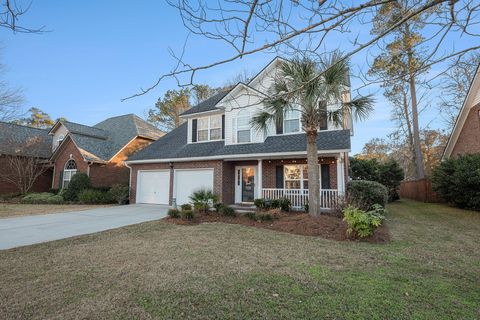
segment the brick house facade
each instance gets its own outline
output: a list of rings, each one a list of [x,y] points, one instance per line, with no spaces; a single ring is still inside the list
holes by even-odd
[[[476,154],[480,153],[480,68],[477,68],[475,76],[468,93],[460,110],[453,129],[450,135],[445,149],[443,155],[444,159],[466,154]]]

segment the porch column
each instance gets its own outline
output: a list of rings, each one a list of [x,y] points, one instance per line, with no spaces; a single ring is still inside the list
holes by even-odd
[[[337,189],[339,193],[339,194],[343,194],[345,191],[345,179],[344,177],[345,173],[344,160],[342,154],[339,154],[339,156],[337,159]]]
[[[262,195],[263,183],[262,179],[263,173],[263,161],[264,160],[260,159],[258,161],[258,169],[257,176],[258,174],[257,181],[257,198],[261,198],[264,196]]]

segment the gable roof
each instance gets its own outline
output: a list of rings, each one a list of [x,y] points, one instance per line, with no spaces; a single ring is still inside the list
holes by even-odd
[[[304,133],[274,136],[270,136],[262,143],[255,143],[231,145],[226,145],[221,141],[187,144],[187,124],[185,123],[179,127],[167,134],[163,137],[129,158],[128,162],[148,160],[160,160],[158,162],[178,159],[195,158],[223,158],[231,156],[240,156],[278,153],[279,156],[288,153],[296,153],[306,152],[306,138]],[[349,130],[337,130],[335,131],[321,131],[318,136],[317,145],[319,151],[350,150],[350,135]]]
[[[463,128],[465,122],[471,109],[479,103],[480,103],[480,64],[476,70],[474,78],[471,84],[466,97],[457,117],[456,121],[448,140],[441,159],[445,159],[450,157],[452,153],[457,142],[459,136]]]
[[[49,130],[36,128],[20,125],[10,123],[0,122],[0,154],[12,155],[33,156],[48,159],[51,153],[52,143],[52,137],[48,135]]]
[[[181,114],[180,116],[184,116],[194,114],[206,112],[210,111],[219,110],[216,106],[219,101],[223,99],[228,93],[231,90],[229,89],[220,92],[205,100],[195,106],[192,107]]]
[[[138,136],[153,140],[156,140],[164,134],[162,131],[133,114],[129,114],[109,118],[93,126],[89,126],[74,124],[74,126],[69,122],[63,122],[69,131],[68,135],[73,141],[86,161],[103,162],[109,161],[115,155],[133,139]],[[57,154],[54,152],[53,158]],[[73,131],[69,130],[73,127]]]

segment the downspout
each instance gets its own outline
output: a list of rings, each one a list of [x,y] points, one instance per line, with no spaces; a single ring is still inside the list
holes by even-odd
[[[127,162],[124,162],[124,164],[129,170],[129,186],[128,184],[129,188],[129,203],[131,203],[131,188],[132,174],[132,170],[131,166],[129,166]]]

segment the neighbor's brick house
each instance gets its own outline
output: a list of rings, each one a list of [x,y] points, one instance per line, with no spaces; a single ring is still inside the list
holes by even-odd
[[[251,118],[263,107],[262,101],[272,83],[279,66],[284,60],[277,58],[269,64],[247,84],[240,83],[227,91],[221,92],[193,107],[182,114],[184,123],[177,128],[128,159],[127,163],[131,168],[130,192],[131,203],[182,204],[190,201],[189,197],[194,190],[201,188],[210,188],[226,204],[252,203],[255,198],[270,198],[289,197],[296,208],[302,207],[308,200],[308,176],[306,168],[306,137],[302,130],[299,114],[295,112],[287,113],[282,124],[271,125],[266,132],[253,129],[250,123]],[[347,181],[348,157],[352,127],[351,121],[345,121],[344,126],[339,127],[333,123],[326,121],[319,132],[317,141],[320,170],[322,208],[332,207],[332,201],[335,197],[344,193]],[[349,100],[349,88],[346,88],[344,98]],[[328,108],[338,107],[333,105]]]
[[[47,162],[51,153],[51,143],[52,139],[48,134],[48,130],[29,127],[10,123],[0,122],[0,194],[18,194],[19,190],[17,186],[10,181],[3,178],[6,175],[11,173],[14,169],[10,167],[10,162],[7,158],[12,156],[17,157],[33,157],[38,158],[39,163],[44,162],[44,166],[48,167],[35,181],[32,187],[31,191],[40,192],[48,191],[51,187],[53,171],[53,167]]]
[[[109,118],[93,126],[88,126],[66,121],[59,121],[50,129],[49,134],[52,138],[52,153],[50,160],[54,165],[53,179],[50,186],[54,189],[59,189],[67,186],[72,176],[79,171],[88,174],[94,187],[107,187],[117,184],[129,184],[129,171],[124,162],[130,155],[148,145],[163,135],[163,132],[133,114]]]
[[[478,67],[475,76],[463,105],[460,111],[453,129],[451,133],[442,158],[447,158],[454,157],[459,155],[480,153],[480,67]]]

